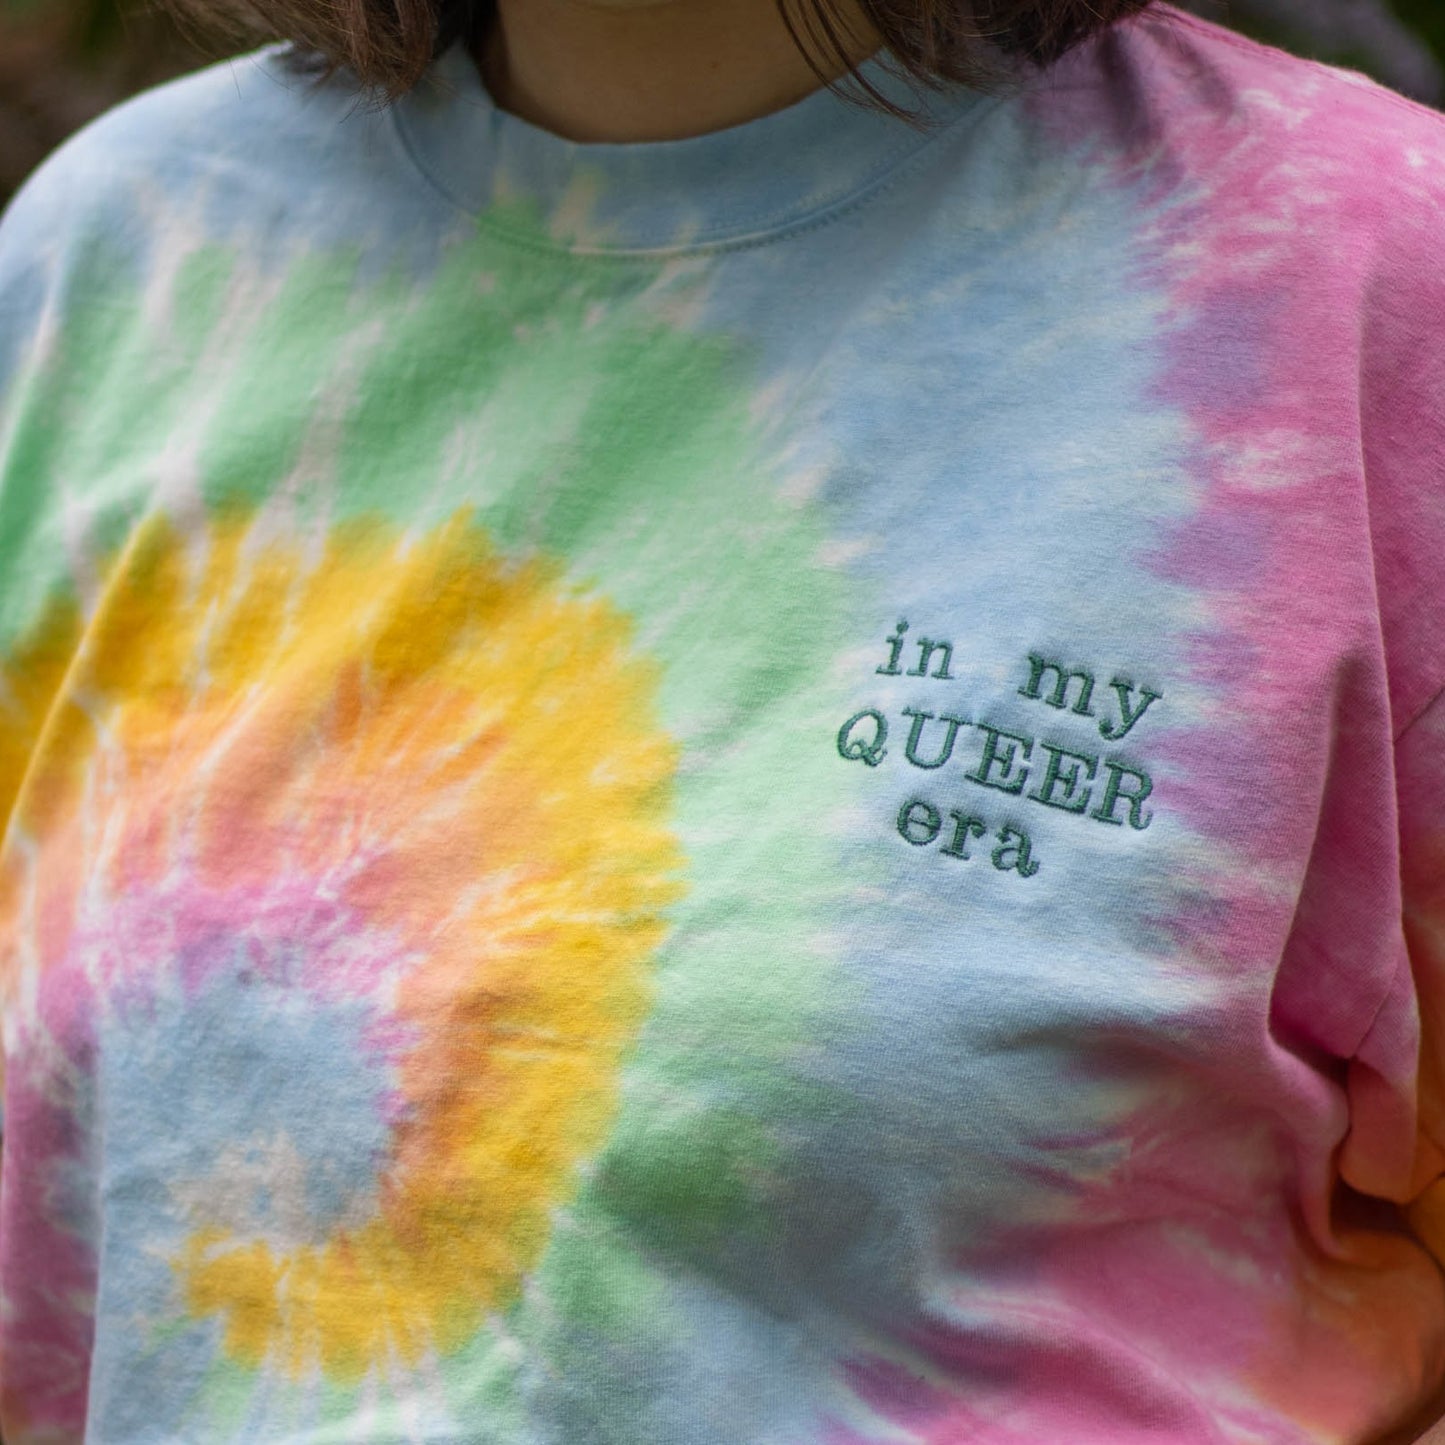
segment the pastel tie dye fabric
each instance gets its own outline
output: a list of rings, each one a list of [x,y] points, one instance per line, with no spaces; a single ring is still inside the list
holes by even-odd
[[[1445,121],[1356,77],[1284,58],[1168,9],[1131,23],[1016,93],[927,95],[923,129],[823,93],[748,126],[674,144],[576,147],[495,111],[460,51],[390,111],[267,50],[132,102],[74,141],[31,183],[0,228],[0,978],[5,1067],[0,1214],[0,1377],[8,1445],[234,1442],[275,1445],[1196,1445],[1379,1441],[1428,1420],[1445,1365],[1445,737]]]

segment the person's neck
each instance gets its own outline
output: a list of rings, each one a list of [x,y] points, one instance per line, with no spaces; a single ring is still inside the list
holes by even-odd
[[[642,142],[686,138],[741,124],[800,101],[823,83],[794,42],[773,0],[497,0],[495,22],[477,57],[487,87],[499,107],[557,135],[579,142]],[[880,41],[854,0],[837,0],[838,26],[853,64],[875,51]]]

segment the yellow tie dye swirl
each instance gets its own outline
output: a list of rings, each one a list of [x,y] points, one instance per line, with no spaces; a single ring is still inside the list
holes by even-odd
[[[567,1201],[581,1162],[601,1144],[617,1105],[619,1064],[649,1006],[649,961],[663,937],[682,862],[666,821],[676,751],[654,722],[654,671],[631,654],[628,624],[611,606],[566,587],[550,564],[501,559],[465,514],[425,535],[403,535],[373,521],[348,524],[309,544],[256,514],[231,516],[185,537],[161,517],[136,530],[84,624],[73,609],[51,618],[37,653],[69,664],[31,671],[49,693],[8,711],[0,798],[16,798],[0,913],[22,971],[83,964],[99,997],[142,985],[155,960],[83,940],[98,893],[113,941],[129,909],[165,958],[215,957],[219,929],[234,957],[289,956],[291,973],[269,980],[285,1008],[353,994],[371,1011],[370,1039],[391,1100],[379,1188],[322,1238],[285,1237],[227,1216],[225,1179],[187,1183],[188,1236],[172,1258],[184,1308],[222,1325],[225,1352],[244,1365],[344,1381],[455,1349],[510,1300],[546,1245],[551,1213]]]

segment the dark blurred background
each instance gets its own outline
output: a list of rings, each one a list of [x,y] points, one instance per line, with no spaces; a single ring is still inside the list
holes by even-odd
[[[197,36],[184,34],[143,0],[0,0],[0,204],[47,152],[75,128],[124,96],[216,57],[220,52]],[[1396,89],[1431,104],[1445,103],[1445,0],[1188,0],[1190,9],[1292,50],[1369,72]]]

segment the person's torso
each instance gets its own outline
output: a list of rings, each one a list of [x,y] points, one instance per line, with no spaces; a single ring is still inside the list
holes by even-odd
[[[1343,1074],[1386,996],[1400,944],[1390,743],[1401,702],[1384,652],[1357,402],[1367,266],[1330,275],[1245,242],[1232,203],[1099,152],[1064,91],[1036,102],[971,99],[824,204],[710,241],[696,213],[675,245],[626,250],[607,195],[494,202],[480,226],[411,176],[305,202],[305,225],[217,174],[166,212],[142,260],[100,241],[64,278],[78,303],[17,370],[0,453],[8,555],[0,777],[11,814],[0,899],[6,962],[6,1389],[25,1439],[120,1441],[734,1442],[1355,1440],[1405,1406],[1424,1378],[1407,1351],[1441,1331],[1435,1266],[1413,1248],[1364,1272],[1376,1240],[1327,1217],[1348,1110]],[[367,123],[366,165],[427,153],[431,116]],[[1180,122],[1174,163],[1206,167],[1209,146]]]

